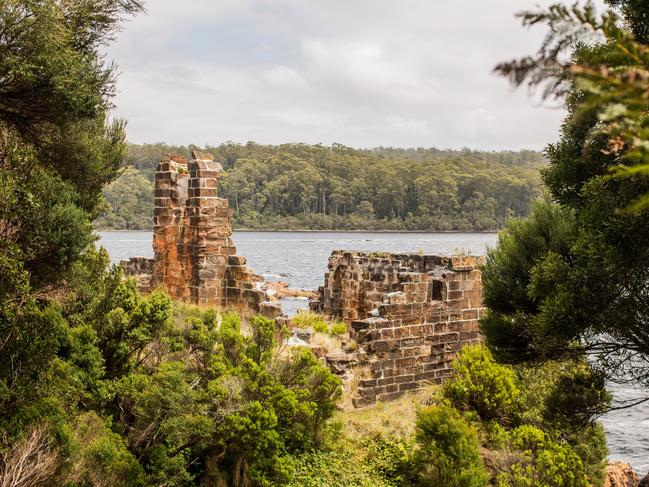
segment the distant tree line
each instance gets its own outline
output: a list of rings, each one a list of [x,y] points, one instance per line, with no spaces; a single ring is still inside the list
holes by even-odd
[[[469,150],[409,149],[383,148],[359,150],[336,144],[331,146],[299,144],[263,145],[250,142],[246,144],[227,143],[207,148],[224,167],[226,174],[222,181],[221,194],[228,198],[233,209],[235,226],[239,228],[262,229],[329,229],[473,231],[495,230],[503,226],[508,217],[528,215],[532,203],[541,194],[539,170],[546,164],[543,154],[532,151],[481,152]],[[188,156],[193,146],[177,147],[164,144],[129,145],[127,160],[129,168],[104,191],[107,203],[104,214],[95,222],[99,228],[128,229],[151,228],[154,171],[164,152]]]

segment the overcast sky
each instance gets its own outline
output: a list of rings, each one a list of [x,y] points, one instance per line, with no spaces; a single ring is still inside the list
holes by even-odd
[[[109,53],[120,70],[115,115],[128,119],[128,139],[133,142],[215,145],[225,141],[270,143],[301,142],[330,144],[336,142],[355,147],[385,146],[495,149],[540,148],[556,138],[563,112],[555,106],[539,106],[524,89],[514,91],[505,80],[492,74],[495,63],[535,52],[544,33],[543,28],[523,29],[513,13],[550,1],[506,0],[161,0],[147,0],[147,13],[128,23]]]

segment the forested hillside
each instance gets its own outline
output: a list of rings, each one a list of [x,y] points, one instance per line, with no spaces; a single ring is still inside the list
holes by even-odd
[[[529,213],[531,202],[540,195],[539,169],[546,163],[542,154],[533,151],[481,152],[468,150],[410,149],[381,148],[369,150],[358,150],[339,145],[327,146],[302,144],[268,145],[228,143],[207,148],[224,167],[227,173],[222,182],[222,194],[228,198],[234,211],[235,224],[238,228],[263,229],[418,230],[492,230],[500,228],[509,216],[524,216]],[[125,229],[150,229],[153,199],[153,174],[161,155],[166,152],[188,156],[191,147],[176,147],[159,144],[135,145],[131,143],[128,147],[128,169],[104,191],[109,206],[95,224],[100,228]]]

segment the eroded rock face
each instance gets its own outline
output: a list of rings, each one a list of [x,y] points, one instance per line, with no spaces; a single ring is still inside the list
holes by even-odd
[[[357,361],[365,367],[354,401],[356,407],[371,405],[376,401],[392,400],[427,383],[440,383],[450,372],[450,365],[457,351],[464,345],[482,341],[478,328],[478,320],[483,310],[481,273],[478,268],[483,258],[473,257],[444,257],[428,255],[353,252],[339,250],[333,252],[329,261],[329,271],[325,276],[325,284],[319,290],[318,298],[310,303],[313,310],[344,319],[351,325],[351,336],[359,345]]]
[[[203,306],[214,306],[274,315],[279,311],[277,305],[266,302],[266,294],[261,285],[263,279],[255,274],[247,267],[245,258],[237,255],[232,239],[232,211],[229,207],[227,199],[219,197],[219,182],[224,173],[221,164],[214,161],[211,154],[193,151],[192,160],[188,161],[181,157],[166,155],[159,164],[155,176],[155,199],[153,244],[154,256],[150,263],[151,275],[149,288],[162,287],[175,299]],[[128,275],[132,266],[130,262],[122,265]]]
[[[639,487],[639,482],[638,475],[633,470],[630,464],[622,462],[614,462],[606,466],[604,487]]]

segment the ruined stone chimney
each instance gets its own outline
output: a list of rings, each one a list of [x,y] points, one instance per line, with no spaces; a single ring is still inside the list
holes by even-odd
[[[245,258],[237,255],[232,239],[232,211],[229,207],[227,199],[219,196],[219,180],[224,174],[222,166],[209,153],[193,151],[191,160],[166,154],[159,163],[155,176],[155,199],[153,244],[154,258],[144,266],[140,257],[136,265],[122,264],[127,274],[129,269],[151,269],[151,279],[142,281],[147,283],[147,290],[161,286],[174,299],[204,306],[211,306],[234,309],[246,312],[259,312],[271,316],[277,315],[279,311],[276,305],[266,302],[266,294],[261,287],[262,278],[256,275],[247,267]]]

